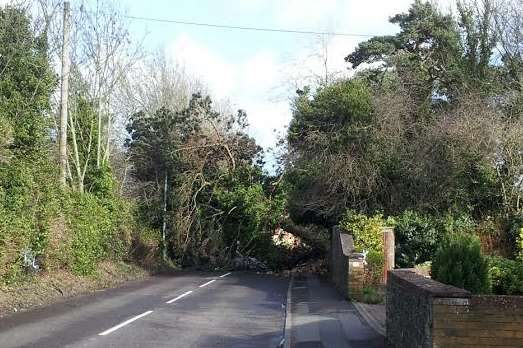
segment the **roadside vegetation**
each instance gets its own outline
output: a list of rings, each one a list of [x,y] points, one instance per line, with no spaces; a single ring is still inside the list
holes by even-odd
[[[148,53],[140,45],[140,40],[132,37],[122,11],[112,2],[83,2],[73,7],[71,32],[72,42],[69,101],[66,184],[61,186],[59,169],[60,59],[62,48],[62,1],[21,2],[0,7],[0,285],[5,295],[23,283],[30,287],[39,281],[45,287],[45,279],[57,279],[56,292],[62,292],[69,274],[78,284],[103,277],[97,284],[112,283],[110,278],[120,279],[132,274],[142,277],[144,272],[129,264],[137,265],[149,271],[183,267],[229,267],[236,255],[255,256],[279,270],[290,250],[284,243],[274,243],[273,235],[285,206],[283,184],[263,171],[263,151],[247,133],[247,116],[244,110],[233,111],[227,101],[214,103],[207,94],[206,86],[158,53]]]
[[[101,1],[80,3],[73,11],[66,184],[60,185],[58,141],[61,34],[61,1],[45,0],[0,7],[0,284],[10,287],[57,271],[92,279],[100,275],[101,265],[114,264],[124,273],[131,262],[152,271],[167,267],[230,267],[236,255],[253,256],[275,270],[291,267],[309,257],[322,257],[328,249],[329,229],[338,224],[353,233],[357,250],[367,252],[366,296],[373,302],[381,301],[375,289],[383,270],[382,226],[394,226],[397,241],[396,264],[400,267],[432,267],[432,277],[480,293],[523,294],[523,12],[519,1],[458,1],[457,13],[448,13],[429,2],[416,0],[408,11],[389,19],[400,28],[398,34],[368,39],[345,58],[354,75],[348,79],[324,78],[296,92],[292,105],[293,118],[280,146],[279,169],[275,175],[265,171],[264,151],[247,132],[247,114],[209,96],[206,86],[160,53],[148,54],[131,34],[128,23],[114,3]],[[283,243],[280,227],[298,238]]]
[[[328,228],[337,223],[354,234],[356,248],[368,251],[371,286],[376,253],[382,253],[380,226],[394,226],[397,244],[396,261],[398,267],[425,267],[433,261],[433,276],[437,279],[478,292],[493,292],[503,294],[523,294],[519,269],[523,268],[521,253],[523,174],[523,68],[521,3],[508,1],[496,2],[488,1],[458,1],[456,13],[448,13],[429,2],[415,1],[408,12],[393,16],[389,21],[399,27],[398,34],[373,38],[361,43],[345,59],[356,72],[349,80],[332,80],[298,91],[293,104],[294,113],[285,142],[287,150],[282,159],[288,186],[288,210],[293,221],[302,224],[316,224]]]

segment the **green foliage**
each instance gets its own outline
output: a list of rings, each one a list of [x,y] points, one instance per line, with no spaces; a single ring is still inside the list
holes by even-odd
[[[441,218],[437,219],[438,223],[440,229],[444,235],[448,235],[454,233],[465,233],[473,231],[477,229],[477,224],[470,216],[462,214],[460,215],[456,215],[446,214]]]
[[[85,182],[88,192],[92,193],[96,196],[102,199],[104,198],[107,199],[114,197],[117,184],[111,169],[107,164],[103,164],[98,168],[94,167],[89,167],[86,176],[86,182]]]
[[[66,266],[76,273],[82,275],[94,274],[98,263],[105,259],[121,259],[128,249],[129,238],[128,234],[129,222],[132,218],[130,207],[117,199],[107,200],[101,199],[90,193],[79,194],[73,192],[68,199],[64,200],[63,210],[66,215],[67,225],[71,238],[69,246],[71,255]]]
[[[40,257],[44,254],[47,248],[50,231],[50,220],[58,210],[58,191],[54,183],[54,171],[51,164],[43,159],[34,164],[23,161],[14,162],[7,165],[0,165],[0,245],[0,279],[8,282],[14,281],[24,273],[21,255],[23,250],[30,249],[35,256]]]
[[[367,251],[371,251],[379,253],[383,253],[383,234],[382,229],[385,225],[384,218],[380,213],[373,216],[368,216],[348,210],[344,215],[340,223],[341,227],[352,234],[356,251],[360,252]]]
[[[489,260],[489,273],[491,280],[493,293],[499,295],[523,295],[523,260],[512,260],[499,257],[491,257]]]
[[[39,37],[33,33],[29,18],[23,10],[11,7],[0,8],[0,70],[2,74],[0,81],[0,117],[9,120],[11,127],[12,142],[10,148],[17,155],[29,156],[33,159],[38,157],[37,153],[45,149],[46,145],[49,141],[47,130],[50,125],[49,108],[50,95],[53,91],[57,81],[49,65],[47,54],[47,41],[45,36]]]
[[[509,243],[513,246],[513,256],[519,256],[523,257],[523,214],[517,214],[510,217],[508,222],[507,231]]]
[[[248,185],[236,182],[236,185],[232,184],[214,187],[214,193],[217,205],[221,210],[229,212],[224,218],[222,224],[224,231],[224,242],[229,245],[238,240],[243,247],[249,246],[253,246],[262,239],[270,240],[272,236],[272,230],[276,225],[282,213],[285,202],[284,198],[281,194],[274,197],[267,195],[261,183],[255,183]]]
[[[383,278],[384,270],[384,253],[380,251],[370,250],[366,256],[366,265],[365,270],[366,276],[365,283],[369,285],[374,286],[380,284]]]
[[[166,221],[168,254],[182,265],[201,264],[223,264],[237,252],[247,255],[254,255],[265,261],[278,253],[273,247],[271,237],[285,206],[285,196],[280,186],[263,174],[259,160],[261,150],[246,133],[246,113],[240,110],[236,115],[224,114],[215,111],[210,98],[195,93],[187,106],[176,112],[163,108],[151,113],[140,112],[134,115],[128,127],[130,138],[127,143],[137,178],[144,187],[144,194],[141,198],[140,211],[145,223],[151,228],[161,228]],[[164,214],[164,196],[167,183],[167,206]]]
[[[383,295],[381,295],[375,287],[364,287],[362,291],[362,299],[364,303],[371,304],[379,304],[383,303],[384,300]]]
[[[446,284],[452,285],[469,290],[474,293],[488,293],[490,289],[490,285],[488,267],[488,260],[482,253],[479,238],[473,235],[462,233],[457,233],[446,237],[437,251],[432,264],[432,277],[436,280]]]
[[[352,234],[354,241],[354,247],[357,252],[367,252],[366,258],[365,275],[364,282],[370,286],[379,285],[383,277],[384,267],[383,232],[383,227],[392,222],[390,219],[385,220],[381,214],[376,214],[372,216],[363,215],[347,209],[340,222],[340,226],[347,231]]]
[[[421,263],[432,260],[434,254],[441,237],[434,219],[428,216],[417,213],[413,211],[406,211],[399,216],[395,217],[395,224],[394,228],[396,248],[395,254],[397,267],[405,268],[409,268]]]
[[[33,255],[41,259],[47,250],[51,231],[50,221],[58,209],[58,192],[55,182],[55,169],[50,156],[51,141],[49,135],[49,127],[51,123],[49,102],[56,82],[48,61],[46,37],[34,34],[29,18],[23,10],[11,7],[0,8],[0,70],[2,74],[0,81],[0,157],[0,282],[14,282],[25,276],[22,254],[24,250],[30,250]]]
[[[343,80],[317,90],[313,95],[310,90],[300,91],[294,102],[293,118],[289,127],[287,139],[293,160],[285,177],[289,186],[289,209],[292,217],[296,222],[329,224],[337,221],[346,208],[345,201],[357,201],[368,192],[368,182],[363,180],[368,169],[368,164],[374,156],[369,152],[372,139],[367,126],[373,119],[373,107],[371,91],[366,82],[359,80]],[[350,171],[340,166],[347,161],[357,164]]]

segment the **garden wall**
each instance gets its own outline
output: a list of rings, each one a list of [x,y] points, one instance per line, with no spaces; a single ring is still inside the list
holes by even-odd
[[[523,348],[523,296],[476,296],[462,289],[446,285],[407,270],[390,271],[387,287],[387,343],[389,347],[408,348],[438,348],[469,347],[482,348],[486,347]]]
[[[364,266],[363,259],[354,253],[354,245],[352,236],[337,226],[332,229],[331,242],[331,246],[329,252],[329,266],[331,279],[337,289],[346,297],[356,299],[360,298],[362,293],[364,278]]]

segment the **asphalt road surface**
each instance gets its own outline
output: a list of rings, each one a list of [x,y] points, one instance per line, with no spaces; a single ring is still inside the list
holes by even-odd
[[[285,316],[284,304],[288,287],[288,279],[250,273],[181,273],[174,276],[157,277],[89,295],[71,299],[61,303],[19,314],[0,320],[0,348],[14,347],[50,348],[65,347],[207,347],[277,347],[282,338]]]

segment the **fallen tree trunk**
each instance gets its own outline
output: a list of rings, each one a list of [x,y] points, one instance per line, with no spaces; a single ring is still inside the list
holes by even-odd
[[[308,245],[313,248],[317,249],[322,252],[327,252],[329,246],[329,242],[330,238],[329,230],[323,226],[313,224],[305,225],[298,225],[293,222],[290,218],[284,218],[280,223],[280,227],[284,230],[300,238]]]

